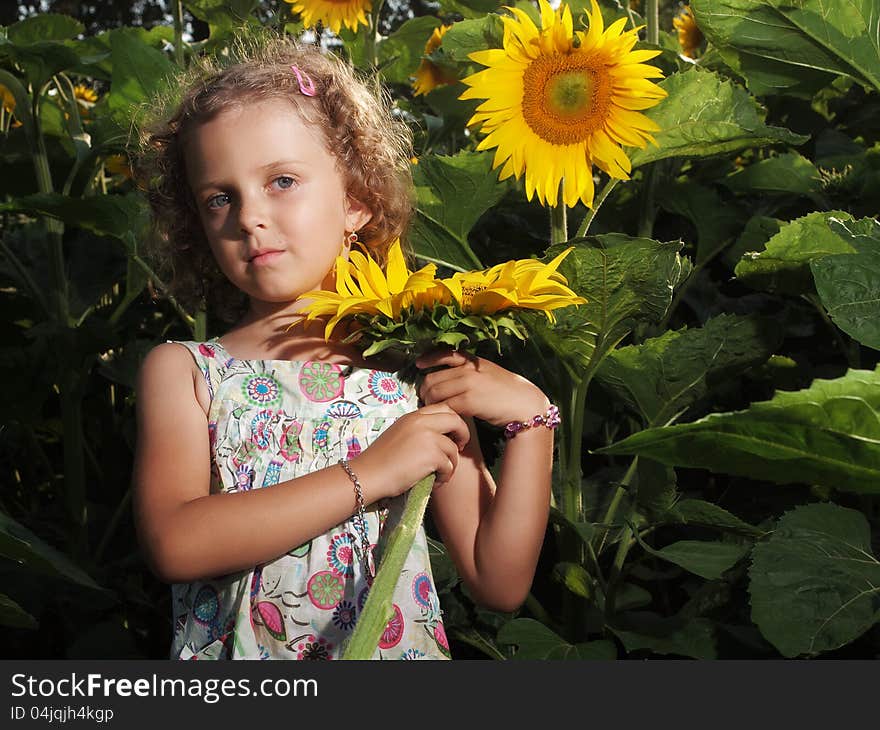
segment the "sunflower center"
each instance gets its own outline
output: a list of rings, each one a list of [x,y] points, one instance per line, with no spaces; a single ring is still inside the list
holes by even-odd
[[[523,76],[523,98],[522,107],[524,119],[534,133],[551,144],[568,145],[584,141],[603,125],[608,116],[611,97],[612,81],[602,70],[595,56],[574,53],[542,56],[535,59],[525,70]]]

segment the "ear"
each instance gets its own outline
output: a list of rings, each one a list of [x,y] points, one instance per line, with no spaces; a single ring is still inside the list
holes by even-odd
[[[345,226],[347,231],[358,231],[372,219],[372,212],[361,202],[353,198],[349,197],[346,203],[346,215]]]

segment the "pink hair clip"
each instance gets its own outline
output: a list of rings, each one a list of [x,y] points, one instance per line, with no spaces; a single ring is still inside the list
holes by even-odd
[[[301,93],[306,96],[313,97],[316,95],[316,90],[313,81],[306,73],[301,71],[296,65],[291,65],[291,68],[296,76]]]

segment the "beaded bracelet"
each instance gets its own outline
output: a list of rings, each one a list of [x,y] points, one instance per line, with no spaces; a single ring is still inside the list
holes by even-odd
[[[365,512],[365,502],[361,485],[358,478],[346,459],[342,458],[337,461],[346,473],[353,484],[356,498],[357,511],[353,521],[356,530],[359,534],[361,539],[362,556],[365,573],[369,578],[373,578],[375,574],[371,559],[371,551],[368,537]]]
[[[545,415],[537,415],[527,421],[512,421],[505,426],[504,435],[506,439],[512,439],[520,432],[538,426],[543,425],[550,429],[554,429],[561,423],[561,419],[559,415],[559,410],[556,406],[551,404]]]

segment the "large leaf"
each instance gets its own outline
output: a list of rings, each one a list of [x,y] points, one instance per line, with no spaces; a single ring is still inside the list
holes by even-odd
[[[753,403],[746,411],[712,414],[693,423],[644,430],[599,451],[603,453],[644,455],[670,465],[704,468],[714,471],[782,483],[817,484],[842,490],[868,494],[880,494],[880,371],[852,370],[835,380],[815,380],[809,388],[793,392],[779,392],[769,401]]]
[[[469,58],[469,54],[484,50],[488,47],[502,47],[503,25],[499,17],[494,14],[482,14],[478,18],[466,20],[454,23],[444,36],[439,51],[435,52],[438,56],[438,60],[444,60],[448,63],[463,64],[472,64]]]
[[[732,567],[747,554],[751,546],[712,541],[682,540],[659,549],[654,549],[642,543],[646,551],[655,556],[678,565],[688,571],[707,579],[711,580],[720,578],[724,572]]]
[[[668,331],[659,337],[650,339],[639,345],[620,348],[609,354],[595,376],[617,398],[641,416],[645,423],[653,426],[666,424],[707,394],[715,385],[724,383],[744,370],[767,360],[778,345],[780,332],[774,321],[754,316],[721,315],[710,320],[701,328]]]
[[[873,219],[864,219],[859,221],[832,223],[832,229],[859,249],[856,253],[828,256],[809,262],[819,297],[835,324],[859,342],[875,349],[880,349],[880,223]]]
[[[408,20],[404,23],[393,33],[382,41],[379,47],[379,56],[383,76],[386,81],[408,84],[410,76],[414,75],[424,53],[426,43],[433,31],[441,22],[438,18],[430,16],[420,16]]]
[[[80,227],[98,234],[116,237],[133,248],[138,238],[141,226],[145,224],[147,211],[142,197],[133,193],[122,195],[105,195],[82,199],[53,193],[51,194],[35,194],[16,199],[6,203],[0,203],[0,211],[16,211],[49,216],[60,219],[67,225]]]
[[[681,499],[664,515],[665,519],[680,523],[708,527],[722,531],[754,537],[759,537],[764,534],[763,530],[748,523],[716,504],[701,499]]]
[[[51,13],[47,13],[31,17],[9,26],[4,33],[0,33],[0,58],[9,57],[21,67],[33,90],[40,90],[43,86],[54,74],[77,65],[79,58],[75,51],[65,45],[63,41],[82,33],[84,28],[79,22],[67,16]]]
[[[832,223],[852,220],[852,216],[844,211],[813,212],[783,225],[778,232],[767,241],[764,250],[757,252],[746,252],[735,268],[736,277],[752,288],[797,295],[813,290],[813,280],[810,268],[810,261],[830,254],[855,253],[854,245],[836,229],[832,227]]]
[[[619,234],[609,234],[575,240],[563,245],[551,247],[546,254],[547,259],[556,255],[565,247],[573,244],[575,248],[562,263],[560,270],[574,290],[588,300],[587,304],[558,310],[556,324],[550,327],[540,318],[533,319],[533,328],[575,372],[594,366],[640,322],[657,323],[664,316],[671,302],[672,292],[687,270],[680,255],[681,241],[663,243],[645,238],[634,238]]]
[[[112,66],[112,81],[109,102],[110,112],[117,124],[127,131],[138,108],[149,100],[150,96],[162,89],[173,71],[173,65],[167,56],[146,43],[136,29],[122,28],[111,32],[110,39]]]
[[[793,194],[806,195],[818,192],[822,186],[819,172],[812,162],[795,152],[790,152],[765,159],[747,167],[743,170],[722,180],[723,184],[735,192],[749,194]]]
[[[101,590],[100,586],[86,573],[60,552],[46,543],[22,525],[0,511],[0,556],[9,559],[35,571],[64,578],[90,588]]]
[[[486,153],[461,152],[454,156],[422,157],[412,170],[418,199],[417,213],[412,223],[410,237],[418,255],[430,260],[450,264],[457,268],[470,269],[480,266],[480,262],[467,243],[467,234],[478,218],[504,195],[507,186],[498,184],[492,169],[492,154]]]
[[[514,659],[608,660],[617,658],[617,650],[612,642],[604,640],[595,641],[573,645],[567,642],[550,629],[534,619],[517,618],[505,624],[498,633],[497,640],[500,644],[512,644],[518,646]]]
[[[659,84],[670,95],[659,104],[645,112],[662,130],[655,135],[657,144],[641,149],[633,149],[629,154],[633,167],[671,157],[702,157],[731,153],[742,149],[781,143],[800,144],[809,139],[783,128],[768,126],[764,123],[764,113],[755,100],[743,89],[709,71],[695,69],[686,72],[673,74]]]
[[[856,639],[880,619],[880,564],[871,553],[871,526],[860,512],[827,503],[800,506],[784,515],[768,542],[755,546],[750,576],[752,618],[766,638],[785,656],[810,655],[841,647]]]
[[[692,0],[691,6],[700,28],[714,46],[727,53],[735,68],[744,75],[753,91],[759,94],[791,90],[805,92],[823,82],[827,83],[835,75],[844,74],[880,91],[880,5],[873,0],[712,0]]]

